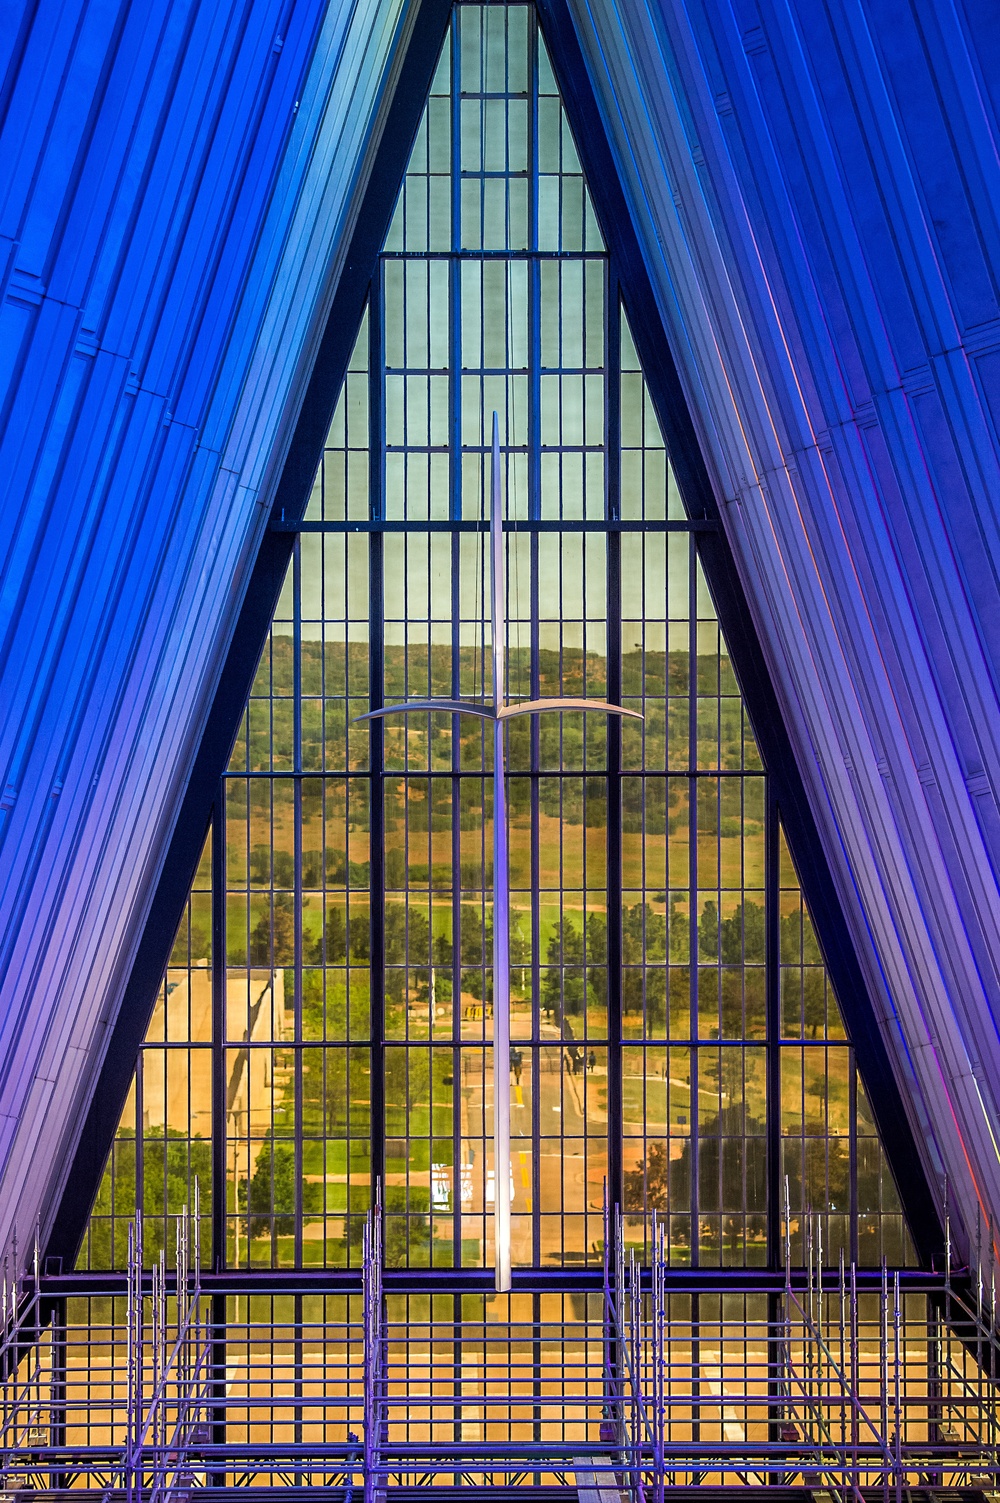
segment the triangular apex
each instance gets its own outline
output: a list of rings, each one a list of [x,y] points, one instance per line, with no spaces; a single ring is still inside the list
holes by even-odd
[[[367,500],[373,515],[395,520],[481,517],[490,416],[497,409],[507,470],[507,514],[604,518],[606,501],[603,458],[605,371],[619,360],[606,354],[608,314],[607,255],[531,5],[458,5],[392,218],[374,290],[376,328],[386,375],[373,418],[384,463]],[[324,482],[312,495],[309,519],[357,517],[363,503],[353,486],[349,500],[335,481],[332,493]],[[574,448],[580,477],[567,488],[556,450]],[[351,367],[359,373],[368,351],[357,347]]]
[[[138,1173],[153,1255],[198,1178],[212,1233],[201,1244],[217,1268],[357,1266],[373,1180],[384,1182],[387,1262],[402,1267],[490,1268],[498,1171],[509,1186],[513,1264],[567,1270],[601,1262],[603,1181],[616,1178],[630,1239],[643,1244],[653,1207],[666,1214],[675,1264],[780,1265],[785,1175],[789,1181],[794,1259],[801,1260],[806,1208],[822,1219],[824,1249],[904,1262],[909,1245],[790,861],[720,625],[580,165],[531,6],[458,6],[383,248],[309,504],[216,806],[214,883],[206,862],[163,985],[81,1261],[121,1264]],[[447,713],[369,724],[357,717],[397,700],[488,697],[488,572],[483,531],[492,410],[500,414],[506,533],[506,698],[515,701],[571,696],[616,701],[644,717],[609,730],[604,717],[567,714],[512,721],[508,745],[511,1151],[498,1168],[493,1155],[493,726]],[[768,1123],[779,1122],[780,1162],[767,1160]],[[768,957],[766,935],[775,908],[781,955]]]

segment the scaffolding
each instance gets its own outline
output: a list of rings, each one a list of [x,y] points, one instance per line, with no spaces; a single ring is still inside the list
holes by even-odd
[[[994,1492],[1000,1478],[997,1383],[1000,1372],[994,1240],[990,1227],[985,1265],[979,1236],[975,1272],[959,1289],[953,1276],[949,1231],[944,1278],[927,1314],[926,1343],[916,1350],[906,1348],[916,1323],[905,1312],[899,1273],[881,1268],[877,1290],[861,1293],[856,1263],[825,1267],[821,1218],[806,1220],[804,1281],[792,1269],[787,1208],[784,1288],[765,1321],[701,1322],[686,1307],[678,1321],[669,1292],[663,1233],[653,1217],[651,1267],[645,1275],[622,1251],[622,1220],[616,1212],[614,1309],[622,1357],[611,1381],[625,1384],[615,1415],[633,1497],[662,1503],[664,1488],[704,1485],[801,1486],[853,1503],[876,1497],[898,1503],[916,1490]],[[736,1361],[708,1348],[728,1342],[743,1349]]]
[[[905,1319],[898,1271],[890,1275],[883,1263],[878,1294],[868,1296],[867,1324],[877,1327],[877,1365],[864,1355],[865,1297],[858,1292],[858,1268],[842,1259],[833,1277],[824,1267],[821,1219],[806,1226],[806,1282],[801,1294],[793,1285],[790,1249],[786,1239],[782,1329],[778,1343],[778,1387],[783,1435],[808,1451],[796,1457],[803,1480],[833,1492],[847,1503],[875,1492],[898,1503],[915,1487],[994,1491],[1000,1477],[997,1395],[998,1355],[995,1249],[991,1226],[985,1269],[980,1231],[970,1297],[957,1289],[952,1274],[951,1239],[946,1217],[946,1267],[940,1295],[930,1319],[922,1383],[915,1387],[906,1347]]]
[[[0,1319],[3,1323],[0,1344],[0,1376],[3,1382],[3,1407],[0,1425],[0,1452],[4,1460],[0,1483],[5,1490],[10,1488],[13,1475],[8,1464],[8,1458],[31,1453],[36,1447],[49,1444],[48,1416],[51,1391],[43,1345],[44,1324],[40,1292],[38,1236],[34,1238],[25,1276],[19,1277],[21,1262],[16,1229],[10,1248],[3,1258],[0,1294]]]
[[[6,1491],[87,1488],[132,1503],[248,1485],[287,1490],[321,1485],[350,1503],[456,1486],[574,1488],[592,1503],[664,1503],[666,1488],[808,1488],[850,1503],[900,1503],[917,1489],[993,1490],[999,1477],[997,1303],[992,1228],[973,1276],[953,1274],[951,1253],[932,1293],[905,1293],[898,1275],[882,1269],[874,1284],[851,1263],[825,1266],[820,1220],[801,1225],[806,1266],[793,1269],[787,1245],[783,1276],[764,1294],[682,1290],[668,1265],[664,1226],[654,1217],[647,1257],[626,1244],[627,1214],[605,1210],[603,1289],[563,1296],[558,1306],[467,1292],[403,1297],[385,1288],[381,1198],[377,1196],[363,1236],[360,1292],[310,1306],[283,1296],[206,1297],[200,1265],[198,1208],[177,1218],[173,1269],[162,1253],[145,1268],[141,1214],[132,1223],[124,1295],[104,1296],[77,1324],[48,1308],[36,1245],[26,1276],[14,1277],[15,1255],[5,1267],[2,1291],[0,1482]]]
[[[165,1248],[153,1262],[147,1299],[145,1287],[142,1214],[138,1209],[129,1231],[127,1342],[127,1388],[126,1435],[117,1483],[130,1503],[142,1497],[160,1503],[168,1491],[190,1491],[195,1477],[193,1452],[208,1439],[207,1416],[211,1395],[209,1330],[202,1308],[198,1189],[196,1183],[194,1212],[189,1216],[186,1207],[176,1221],[174,1308],[168,1298]]]
[[[202,1302],[197,1186],[192,1214],[185,1208],[176,1219],[173,1294],[168,1294],[167,1256],[162,1249],[149,1271],[145,1268],[142,1212],[138,1211],[129,1227],[124,1345],[124,1383],[116,1382],[121,1372],[122,1340],[112,1346],[107,1374],[109,1393],[105,1444],[80,1445],[67,1440],[76,1415],[69,1387],[65,1333],[58,1334],[43,1305],[37,1236],[26,1279],[18,1280],[16,1245],[5,1263],[1,1301],[4,1337],[0,1350],[0,1370],[4,1379],[0,1444],[0,1476],[4,1490],[64,1490],[80,1483],[135,1500],[161,1503],[167,1493],[190,1491],[197,1481],[195,1452],[210,1438],[206,1421],[211,1397],[209,1325]]]

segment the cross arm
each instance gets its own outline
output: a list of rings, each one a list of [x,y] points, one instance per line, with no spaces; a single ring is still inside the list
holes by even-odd
[[[423,713],[436,713],[469,714],[488,720],[495,720],[497,716],[493,705],[481,702],[453,699],[426,698],[428,699],[414,699],[372,710],[354,718],[355,722],[368,721],[396,714]]]
[[[583,711],[596,711],[606,714],[643,720],[644,716],[641,712],[603,701],[584,698],[559,697],[511,704],[501,707],[497,712],[496,718],[502,720],[539,713],[552,712],[565,713]]]

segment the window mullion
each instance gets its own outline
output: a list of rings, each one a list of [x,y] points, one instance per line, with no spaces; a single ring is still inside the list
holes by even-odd
[[[539,1046],[541,1034],[540,996],[541,992],[541,924],[540,901],[541,866],[540,847],[540,725],[538,715],[530,718],[530,753],[531,887],[532,1061],[531,1128],[532,1156],[532,1262],[537,1268],[541,1261],[541,1230],[540,1209],[541,1171],[540,1132],[541,1128],[540,1081],[541,1056]],[[530,613],[529,632],[530,698],[538,699],[540,692],[538,613],[539,609],[539,558],[538,535],[530,537]]]
[[[778,810],[772,779],[768,776],[765,780],[764,806],[765,810],[764,893],[765,917],[765,1006],[766,1078],[765,1116],[766,1132],[766,1229],[768,1266],[773,1269],[781,1267],[783,1262],[781,1240],[783,1181],[781,1170],[781,1126],[780,1121],[781,1077],[780,931]]]
[[[370,795],[369,810],[370,868],[370,954],[371,1102],[370,1174],[371,1192],[384,1177],[385,1095],[385,978],[384,722],[379,718],[369,722]],[[385,479],[384,456],[385,451],[384,364],[382,269],[380,265],[371,286],[369,324],[369,479],[370,507],[373,517],[384,517]],[[371,533],[369,548],[369,708],[380,708],[384,701],[384,538],[380,532]]]
[[[294,947],[293,954],[294,1100],[294,1153],[295,1175],[294,1238],[294,1266],[302,1267],[303,1104],[302,1006],[302,953],[303,943],[302,904],[303,898],[302,835],[302,695],[301,648],[301,537],[296,537],[293,554],[293,767],[295,774],[293,785],[293,855]],[[272,1148],[272,1163],[276,1159]],[[272,1143],[274,1127],[272,1120]]]
[[[689,965],[690,1095],[689,1124],[690,1202],[690,1257],[692,1268],[700,1264],[699,1227],[699,1084],[698,947],[699,943],[697,817],[698,782],[694,774],[697,768],[697,556],[693,535],[689,540],[687,593],[688,597],[688,737],[689,903]]]
[[[227,1134],[226,1092],[227,1080],[225,1043],[227,962],[226,947],[226,807],[227,783],[224,777],[219,784],[212,820],[212,1056],[213,1064],[212,1115],[212,1269],[220,1273],[227,1265]]]
[[[606,819],[607,823],[606,896],[608,1041],[607,1080],[608,1157],[607,1161],[608,1197],[611,1205],[622,1205],[623,1194],[622,1011],[622,834],[621,799],[622,738],[620,717],[610,715],[607,719]],[[621,442],[619,360],[620,353],[617,282],[605,274],[605,406],[606,508],[609,516],[619,515]],[[607,561],[607,696],[610,703],[620,703],[622,691],[621,566],[620,536],[610,533],[606,537]]]

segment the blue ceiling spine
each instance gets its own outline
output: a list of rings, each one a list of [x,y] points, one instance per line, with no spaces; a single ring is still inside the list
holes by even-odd
[[[1000,11],[986,3],[778,0],[570,0],[571,11],[613,146],[681,377],[829,859],[932,1177],[943,1199],[946,1183],[960,1245],[967,1253],[981,1215],[1000,1223],[1000,890],[1000,514],[1000,131]]]
[[[135,6],[122,0],[42,1],[8,9],[0,35],[0,160],[7,164],[0,189],[0,910],[0,1244],[51,1218],[143,925],[283,464],[414,12],[408,0],[158,0]]]

